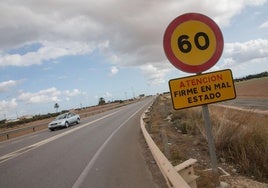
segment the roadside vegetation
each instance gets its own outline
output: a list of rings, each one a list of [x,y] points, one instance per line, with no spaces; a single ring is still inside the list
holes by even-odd
[[[210,103],[209,108],[213,134],[216,147],[216,152],[219,165],[231,175],[222,179],[234,187],[267,187],[268,179],[268,114],[254,109],[241,109],[234,107],[228,107]],[[202,114],[202,107],[197,107],[180,110],[173,110],[172,103],[169,92],[159,95],[150,109],[149,121],[147,124],[147,129],[154,141],[174,166],[190,158],[194,158],[198,161],[195,167],[195,171],[200,177],[198,181],[198,187],[214,187],[205,182],[209,182],[210,178],[206,170],[211,167],[204,122]],[[268,95],[267,91],[268,73],[266,72],[260,74],[250,76],[243,78],[243,82],[237,81],[237,91],[238,97],[260,100],[267,99]]]
[[[243,111],[229,108],[225,108],[215,105],[209,105],[210,115],[212,123],[214,140],[215,140],[216,150],[219,166],[224,167],[227,172],[233,175],[241,175],[262,182],[268,183],[268,116],[263,114],[259,114],[254,111]],[[167,95],[160,95],[156,100],[151,109],[150,122],[147,127],[149,133],[162,151],[174,166],[190,158],[196,158],[198,161],[197,174],[203,178],[208,175],[202,174],[205,169],[211,168],[204,124],[201,107],[190,108],[177,111],[173,110],[170,97]],[[203,182],[199,182],[199,186],[210,187]]]
[[[240,173],[256,179],[262,181],[268,182],[268,126],[268,118],[263,115],[259,115],[253,111],[247,112],[230,109],[225,109],[221,107],[212,106],[210,109],[210,113],[212,122],[213,132],[218,157],[221,162],[226,162],[232,164],[236,170]],[[172,121],[176,127],[178,129],[184,134],[196,135],[201,134],[204,139],[206,139],[206,135],[202,115],[201,108],[197,108],[193,109],[190,109],[178,111],[171,111],[172,115]]]
[[[257,113],[253,110],[249,111],[243,111],[232,109],[225,109],[221,107],[214,106],[211,108],[212,114],[213,134],[215,138],[216,147],[218,152],[219,156],[228,162],[232,163],[236,165],[236,169],[243,174],[255,178],[259,180],[268,182],[268,119],[267,115]]]
[[[252,79],[257,78],[259,78],[268,77],[268,72],[266,71],[267,72],[263,72],[258,74],[250,75],[240,78],[234,79],[235,82],[243,81]]]

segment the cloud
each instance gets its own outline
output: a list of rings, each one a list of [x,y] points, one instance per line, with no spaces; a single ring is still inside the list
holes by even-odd
[[[241,43],[238,42],[234,43],[226,43],[224,49],[224,51],[222,57],[222,63],[216,65],[217,69],[223,69],[230,68],[238,70],[238,72],[241,72],[242,68],[255,65],[255,67],[260,66],[262,64],[267,64],[268,58],[268,40],[262,39],[255,39],[257,40],[252,40]],[[262,71],[267,71],[265,70],[259,70]],[[247,66],[245,65],[248,64]]]
[[[111,75],[113,75],[117,74],[119,70],[118,69],[116,66],[112,66],[110,70]]]
[[[11,80],[8,81],[0,82],[0,93],[9,91],[18,84],[19,81]]]
[[[233,17],[241,13],[244,8],[248,6],[260,6],[267,2],[266,0],[237,0],[235,1],[223,0],[216,1],[212,0],[205,0],[200,3],[196,3],[196,0],[171,0],[167,2],[160,0],[150,1],[138,0],[134,1],[112,0],[87,1],[83,0],[69,1],[42,1],[44,2],[14,0],[16,1],[4,1],[0,3],[0,12],[2,13],[0,19],[1,24],[0,35],[0,66],[28,66],[36,64],[41,64],[46,61],[69,55],[91,54],[94,50],[99,50],[116,67],[129,66],[144,67],[141,69],[148,72],[153,75],[148,75],[149,80],[156,79],[153,83],[161,83],[163,79],[158,71],[158,64],[166,60],[163,50],[162,41],[164,31],[168,24],[177,16],[187,12],[199,12],[207,15],[216,21],[221,28],[228,27]],[[23,55],[6,53],[9,49],[25,45],[31,43],[39,43],[43,46],[34,52],[29,52]],[[170,65],[166,65],[162,70],[167,70]],[[265,24],[260,27],[266,27]]]
[[[22,93],[18,96],[18,100],[27,103],[34,104],[45,103],[54,102],[58,102],[59,100],[59,96],[60,96],[62,92],[53,87],[54,88],[50,88],[43,90],[41,90],[35,93],[28,92]]]
[[[101,97],[105,99],[105,100],[110,99],[113,97],[113,96],[114,95],[109,92],[105,92],[105,93],[97,95],[94,96],[95,99],[100,99]]]
[[[52,60],[53,60],[60,57],[71,55],[77,55],[89,53],[95,48],[93,46],[85,43],[77,42],[71,42],[65,41],[55,42],[41,41],[43,42],[39,42],[43,45],[37,51],[33,52],[29,52],[22,55],[18,54],[0,54],[0,66],[28,66],[36,64],[40,64],[45,61]]]
[[[186,12],[198,12],[203,13],[213,18],[222,26],[228,25],[232,17],[240,12],[246,6],[261,5],[265,3],[265,0],[238,0],[234,2],[226,0],[217,1],[207,0],[197,4],[194,0],[180,0],[182,1],[172,0],[168,2],[159,0],[151,1],[138,0],[132,2],[120,0],[114,0],[86,1],[82,0],[72,1],[50,1],[40,2],[30,1],[24,2],[17,0],[18,1],[0,2],[1,19],[0,17],[1,24],[0,37],[0,49],[7,49],[13,46],[21,46],[28,42],[45,41],[53,42],[62,41],[75,41],[79,43],[85,42],[86,44],[93,43],[97,45],[105,40],[109,42],[113,52],[121,56],[126,54],[139,55],[138,50],[142,47],[153,50],[155,45],[161,45],[163,32],[169,22],[177,16]]]
[[[67,97],[73,97],[78,95],[82,95],[83,93],[77,89],[75,89],[72,91],[67,90],[63,92]]]
[[[71,92],[70,90],[60,91],[57,88],[53,87],[51,88],[45,89],[34,93],[28,92],[23,92],[19,95],[17,99],[22,102],[33,104],[37,104],[53,102],[58,102],[64,100],[68,101],[73,97],[80,95],[86,95],[86,93],[84,92],[79,91],[78,89],[73,89]]]
[[[105,92],[103,95],[104,98],[111,98],[113,95],[109,92]]]
[[[262,23],[259,28],[263,29],[267,29],[268,27],[268,21],[267,21],[263,23]]]
[[[268,58],[268,40],[262,39],[255,39],[257,40],[252,40],[242,43],[237,42],[235,43],[229,43],[225,44],[225,49],[223,54],[224,58],[231,58],[237,63],[242,63],[256,59],[264,58]]]
[[[2,111],[4,112],[11,111],[9,110],[16,109],[17,105],[18,106],[17,102],[15,98],[12,99],[8,101],[5,100],[1,101],[0,102],[0,109],[4,110]]]
[[[148,77],[148,81],[147,84],[150,85],[156,85],[161,84],[165,82],[165,76],[168,72],[172,70],[172,69],[169,63],[167,62],[162,62],[162,67],[161,64],[157,66],[158,65],[154,63],[150,63],[143,66],[140,66],[140,68],[142,71],[144,75]],[[165,64],[169,65],[170,66],[165,66]]]

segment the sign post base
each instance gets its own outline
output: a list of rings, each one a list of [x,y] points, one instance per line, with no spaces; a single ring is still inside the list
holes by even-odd
[[[202,110],[203,116],[205,123],[206,134],[208,143],[209,150],[211,162],[212,170],[213,180],[216,186],[216,187],[220,186],[219,175],[217,159],[215,145],[212,133],[212,129],[210,117],[208,107],[208,105],[202,105]]]

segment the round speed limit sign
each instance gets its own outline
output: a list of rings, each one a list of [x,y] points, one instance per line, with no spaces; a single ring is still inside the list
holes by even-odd
[[[194,73],[200,73],[210,68],[216,64],[222,53],[223,49],[223,37],[221,32],[219,28],[215,22],[207,16],[197,13],[189,13],[180,16],[173,20],[168,26],[165,32],[164,37],[164,50],[167,57],[172,64],[177,68],[185,72]]]

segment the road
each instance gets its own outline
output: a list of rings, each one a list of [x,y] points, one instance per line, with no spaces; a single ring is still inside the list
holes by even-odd
[[[83,119],[80,124],[64,129],[59,130],[52,132],[46,130],[10,140],[0,143],[0,187],[7,188],[25,187],[30,188],[85,188],[83,187],[92,188],[138,188],[157,188],[150,171],[147,166],[141,151],[141,147],[139,143],[140,129],[139,119],[142,113],[151,103],[154,98],[147,98],[146,100]]]
[[[239,97],[233,100],[222,102],[221,104],[232,106],[239,107],[244,109],[259,110],[263,111],[268,110],[268,99],[266,98],[239,98]]]

